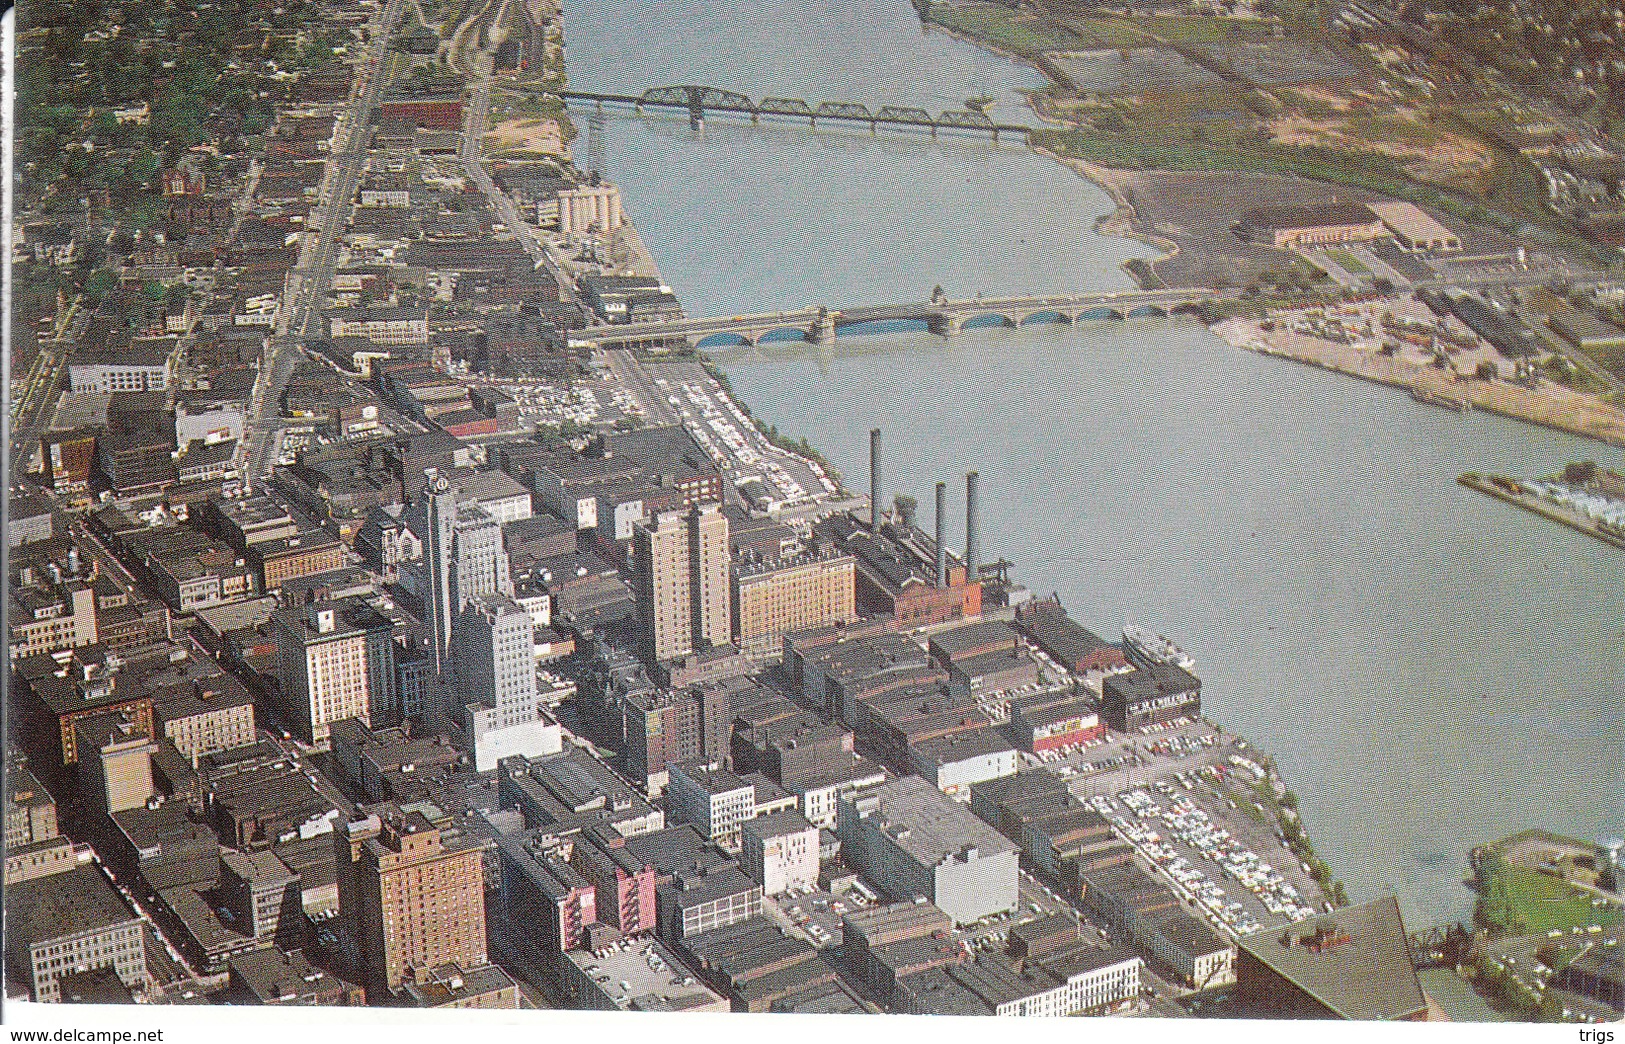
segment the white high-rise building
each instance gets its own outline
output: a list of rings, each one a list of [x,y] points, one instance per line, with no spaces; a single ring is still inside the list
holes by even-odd
[[[561,751],[561,728],[543,716],[537,694],[535,661],[533,656],[534,626],[530,613],[505,594],[482,594],[471,597],[455,619],[453,659],[465,734],[474,753],[477,771],[493,770],[501,758],[516,755],[533,757]]]
[[[453,626],[456,616],[472,597],[492,594],[513,595],[513,586],[500,524],[481,508],[474,505],[457,506],[458,493],[445,476],[430,468],[426,486],[414,510],[406,514],[405,523],[416,532],[423,546],[422,567],[427,576],[422,585],[434,640],[434,656],[437,673],[445,673],[449,667]]]

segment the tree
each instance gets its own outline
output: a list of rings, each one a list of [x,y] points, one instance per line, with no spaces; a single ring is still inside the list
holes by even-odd
[[[1566,465],[1562,474],[1563,481],[1568,484],[1575,485],[1582,485],[1590,483],[1596,480],[1598,468],[1595,462],[1589,461],[1573,462]]]
[[[98,300],[104,297],[117,286],[117,278],[109,270],[101,269],[93,273],[87,281],[84,290],[85,295]]]
[[[905,528],[913,526],[918,506],[917,500],[913,497],[905,494],[899,494],[894,499],[894,510],[901,520]]]

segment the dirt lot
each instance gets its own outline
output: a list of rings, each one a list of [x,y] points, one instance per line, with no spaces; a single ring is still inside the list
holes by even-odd
[[[486,149],[495,153],[513,152],[549,156],[563,156],[569,154],[562,139],[560,126],[555,120],[529,118],[504,121],[486,133]]]
[[[1286,265],[1293,256],[1288,252],[1242,241],[1231,229],[1249,209],[1286,203],[1313,204],[1341,200],[1369,201],[1374,196],[1344,187],[1277,175],[1247,175],[1225,172],[1118,172],[1117,184],[1135,210],[1134,230],[1166,239],[1178,245],[1177,253],[1154,264],[1155,272],[1170,286],[1241,286],[1251,282],[1262,269]]]

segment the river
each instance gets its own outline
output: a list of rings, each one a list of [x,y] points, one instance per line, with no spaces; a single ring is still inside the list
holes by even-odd
[[[783,431],[808,438],[848,475],[866,474],[867,428],[886,429],[888,488],[929,504],[934,481],[951,481],[952,540],[962,540],[962,472],[982,471],[985,556],[1005,555],[1036,594],[1056,591],[1078,620],[1110,639],[1130,620],[1171,635],[1198,659],[1208,717],[1268,749],[1295,790],[1316,845],[1357,901],[1393,890],[1413,927],[1470,916],[1466,855],[1471,846],[1534,824],[1589,838],[1625,831],[1625,554],[1456,485],[1464,469],[1542,475],[1580,457],[1625,467],[1622,451],[1497,417],[1419,406],[1403,393],[1231,348],[1193,322],[1146,322],[970,331],[950,341],[919,332],[844,339],[833,350],[786,343],[716,353],[741,399]],[[691,315],[924,298],[939,283],[952,295],[1131,288],[1119,264],[1150,249],[1092,231],[1112,205],[1101,191],[1044,157],[979,139],[842,131],[709,118],[698,133],[685,119],[607,111],[599,144],[605,174],[624,188],[628,213]],[[662,84],[703,83],[749,94],[957,109],[967,96],[993,96],[996,119],[1014,120],[1020,89],[1042,83],[1037,73],[920,26],[909,4],[566,4],[569,73],[574,86],[633,92]]]

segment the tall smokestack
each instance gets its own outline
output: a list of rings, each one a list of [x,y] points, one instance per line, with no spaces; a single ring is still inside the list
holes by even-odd
[[[947,554],[945,521],[946,509],[946,482],[938,482],[935,487],[936,555],[936,586],[941,587],[947,586]]]
[[[968,583],[978,580],[978,554],[979,550],[978,529],[979,504],[978,499],[978,471],[969,471],[966,476],[966,540],[965,561]]]
[[[870,433],[871,479],[871,529],[878,532],[882,515],[881,444],[881,430],[875,427]]]

